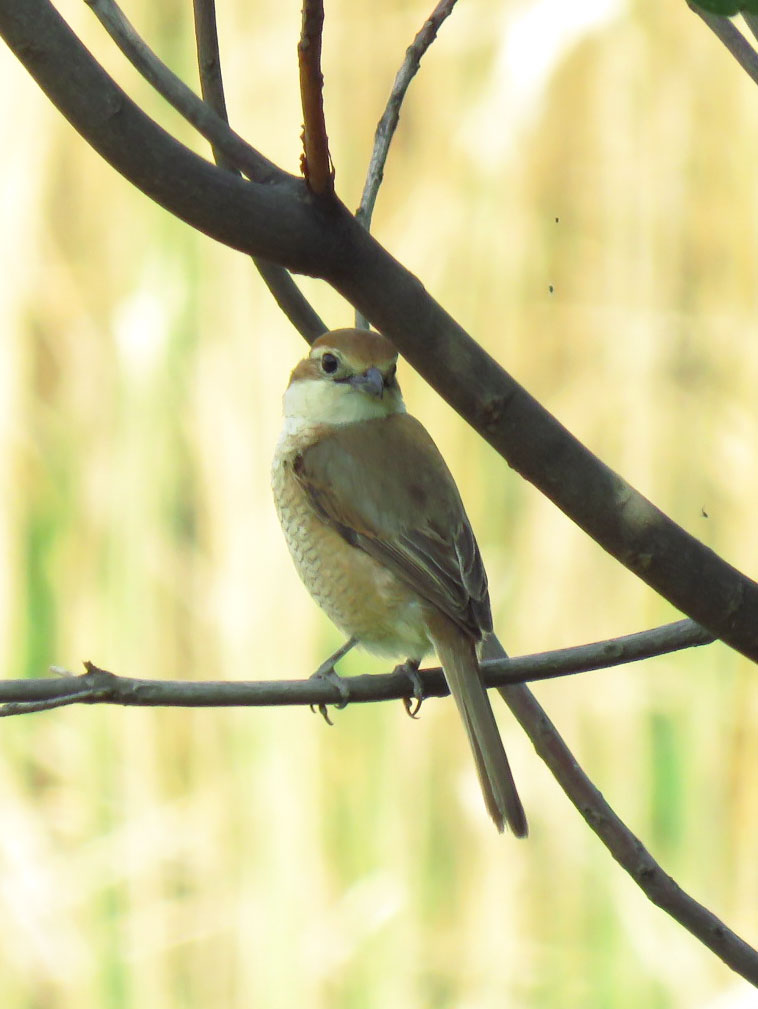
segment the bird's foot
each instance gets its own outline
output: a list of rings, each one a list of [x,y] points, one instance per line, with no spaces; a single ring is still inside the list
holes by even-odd
[[[408,659],[393,670],[394,674],[404,674],[409,681],[411,688],[411,695],[403,698],[403,704],[408,715],[412,718],[417,718],[421,706],[426,697],[423,686],[423,682],[419,672],[419,660]]]
[[[350,699],[350,692],[348,686],[337,673],[335,667],[337,662],[353,648],[357,642],[356,638],[351,637],[339,648],[322,663],[310,678],[324,680],[336,687],[341,699],[333,705],[339,710],[346,707]],[[333,724],[328,715],[326,704],[320,703],[319,705],[310,705],[312,713],[316,708],[329,726]]]
[[[350,691],[347,685],[336,671],[332,656],[323,663],[319,667],[309,678],[328,682],[338,690],[341,699],[333,705],[340,710],[346,707],[350,699]],[[311,712],[317,710],[329,726],[333,723],[328,713],[326,704],[322,702],[317,705],[311,705]]]

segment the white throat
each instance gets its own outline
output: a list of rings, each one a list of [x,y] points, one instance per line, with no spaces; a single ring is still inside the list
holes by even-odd
[[[285,431],[289,434],[317,426],[350,424],[368,420],[384,418],[392,414],[406,412],[400,392],[386,392],[382,398],[377,398],[363,392],[348,383],[326,381],[318,379],[295,380],[286,390],[284,398]]]

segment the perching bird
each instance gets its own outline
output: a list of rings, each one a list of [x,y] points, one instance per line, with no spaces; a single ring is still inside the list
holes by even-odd
[[[381,656],[407,658],[413,669],[432,648],[437,653],[470,742],[487,809],[501,832],[506,824],[517,837],[527,836],[527,823],[479,669],[477,645],[493,629],[487,581],[479,550],[454,481],[438,449],[423,426],[407,413],[396,378],[397,350],[384,336],[363,330],[343,329],[321,335],[292,373],[284,398],[284,425],[275,453],[272,482],[278,515],[298,573],[314,599],[350,640],[331,660],[356,643]]]

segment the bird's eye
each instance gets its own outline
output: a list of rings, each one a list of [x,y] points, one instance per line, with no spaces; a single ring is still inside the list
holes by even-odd
[[[333,374],[338,370],[339,362],[336,356],[330,353],[324,353],[321,358],[321,369],[326,374]]]
[[[397,369],[397,365],[393,364],[388,370],[386,374],[386,383],[389,384],[393,382],[395,378]]]

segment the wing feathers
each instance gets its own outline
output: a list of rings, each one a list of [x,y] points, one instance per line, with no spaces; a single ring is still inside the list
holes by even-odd
[[[334,527],[347,542],[362,549],[391,568],[420,594],[476,639],[492,627],[486,577],[479,550],[454,481],[436,446],[422,425],[408,414],[394,414],[389,417],[336,427],[298,455],[293,471],[320,517]]]

